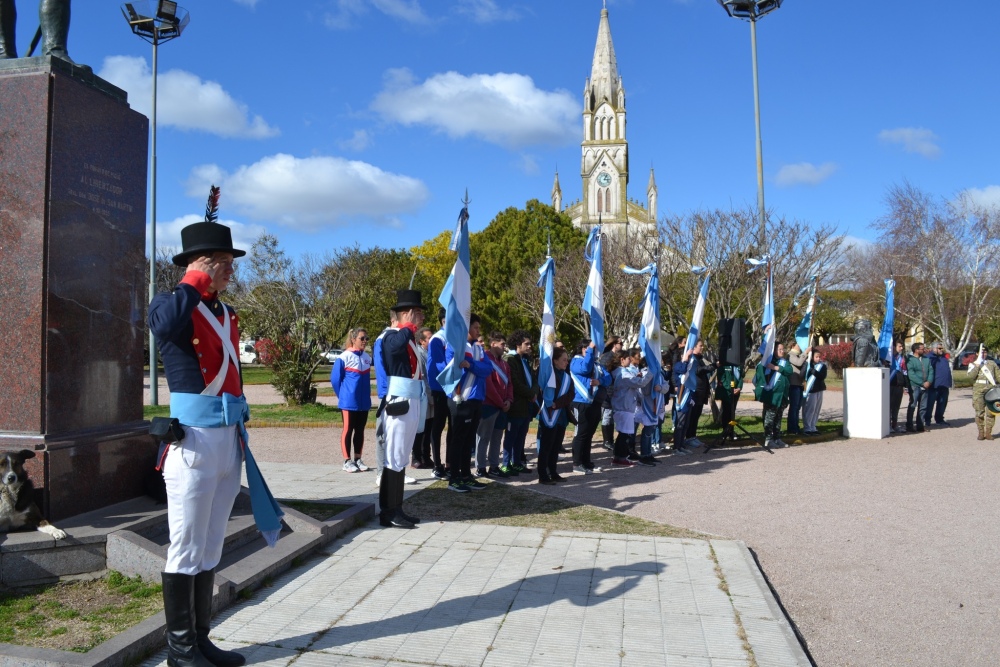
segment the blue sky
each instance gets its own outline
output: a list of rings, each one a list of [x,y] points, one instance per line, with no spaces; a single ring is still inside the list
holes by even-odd
[[[189,3],[191,22],[182,38],[159,48],[159,244],[177,245],[180,227],[202,215],[210,181],[222,186],[221,217],[245,246],[264,229],[275,234],[292,254],[325,252],[345,245],[409,247],[453,227],[464,190],[469,189],[472,231],[483,228],[499,211],[537,197],[547,203],[557,167],[566,202],[579,198],[582,91],[590,71],[602,0],[215,0]],[[845,234],[870,240],[869,224],[883,212],[885,188],[904,179],[946,198],[968,189],[981,201],[1000,204],[997,52],[1000,6],[994,3],[871,0],[851,3],[790,0],[758,24],[766,200],[775,213],[809,221],[835,223]],[[615,49],[626,92],[631,173],[630,196],[643,199],[650,166],[655,166],[661,215],[756,203],[756,182],[749,24],[727,17],[714,0],[607,0]],[[149,113],[151,47],[130,32],[115,1],[75,2],[70,55],[129,91],[133,108]],[[33,2],[21,0],[17,37],[22,54],[37,24]]]

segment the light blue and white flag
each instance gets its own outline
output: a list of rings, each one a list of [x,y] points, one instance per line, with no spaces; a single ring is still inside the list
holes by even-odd
[[[745,261],[753,267],[747,272],[751,274],[766,267],[767,275],[763,306],[763,312],[761,325],[762,339],[758,351],[762,358],[760,363],[765,367],[765,376],[768,380],[767,387],[772,389],[777,376],[774,372],[766,368],[772,361],[776,338],[773,295],[773,286],[771,266],[769,255],[759,259],[749,259]]]
[[[797,292],[792,305],[798,307],[801,297],[808,293],[809,298],[804,316],[795,333],[796,343],[803,352],[810,346],[812,329],[813,313],[816,302],[816,294],[818,275],[813,275],[809,282]],[[806,374],[809,379],[803,392],[803,398],[807,397],[813,385],[814,377],[809,375],[812,363],[812,354],[810,350],[805,366]]]
[[[464,361],[471,311],[470,256],[468,223],[469,215],[466,205],[460,212],[457,225],[450,248],[458,253],[453,269],[437,301],[446,309],[445,338],[454,353],[453,358],[445,368],[438,374],[437,379],[446,395],[451,395],[459,384],[463,371],[460,364]]]
[[[684,350],[685,354],[692,350],[702,336],[701,327],[708,294],[711,274],[706,267],[693,267],[692,272],[703,277],[700,284],[698,295]],[[684,409],[697,388],[697,378],[695,364],[689,364],[683,383],[683,390],[677,409]]]
[[[556,379],[553,369],[552,359],[555,340],[554,315],[554,290],[553,286],[555,271],[554,259],[549,255],[539,271],[540,277],[537,284],[540,288],[544,285],[545,293],[539,343],[540,362],[538,378],[539,386],[542,390],[543,398],[551,402],[555,399]]]
[[[891,369],[893,366],[894,347],[893,343],[894,327],[894,289],[896,284],[893,279],[885,280],[886,293],[885,314],[878,341],[879,353],[882,360],[890,362],[889,363]]]
[[[624,273],[634,275],[650,274],[642,305],[642,314],[640,323],[639,346],[646,360],[648,370],[653,376],[652,385],[662,385],[661,347],[660,330],[659,299],[658,266],[655,262],[642,269],[623,267]],[[652,421],[657,419],[663,395],[654,391],[651,397],[644,396],[641,406],[647,418]]]
[[[598,353],[604,349],[605,340],[604,285],[602,271],[602,245],[601,226],[597,225],[591,229],[585,248],[585,260],[590,262],[590,271],[582,307],[589,318],[590,324],[590,338],[594,342]]]

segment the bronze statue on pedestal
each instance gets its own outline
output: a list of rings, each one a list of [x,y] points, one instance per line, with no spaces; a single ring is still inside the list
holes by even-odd
[[[40,0],[39,7],[40,36],[42,41],[41,56],[52,56],[76,64],[68,55],[67,46],[70,18],[70,0]],[[15,33],[16,23],[16,9],[15,0],[0,0],[0,59],[18,58],[16,47]]]
[[[853,353],[854,367],[865,368],[881,366],[879,355],[879,350],[872,332],[872,325],[870,320],[863,318],[859,318],[854,325]]]

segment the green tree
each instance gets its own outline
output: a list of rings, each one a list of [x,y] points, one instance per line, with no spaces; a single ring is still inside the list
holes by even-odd
[[[450,274],[455,261],[456,253],[449,250],[453,235],[453,230],[445,231],[417,246],[412,247],[409,252],[417,268],[418,276],[429,291],[426,294],[425,299],[435,302]]]

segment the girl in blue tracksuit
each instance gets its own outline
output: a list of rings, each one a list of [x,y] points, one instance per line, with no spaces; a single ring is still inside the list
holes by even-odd
[[[366,329],[353,329],[349,332],[345,346],[345,350],[336,360],[332,369],[330,379],[331,385],[338,398],[338,404],[342,411],[344,424],[342,429],[341,446],[345,461],[343,469],[348,472],[358,472],[369,470],[361,459],[364,437],[364,431],[371,406],[371,372],[372,358],[365,350],[368,339]],[[354,452],[351,456],[352,443]]]

